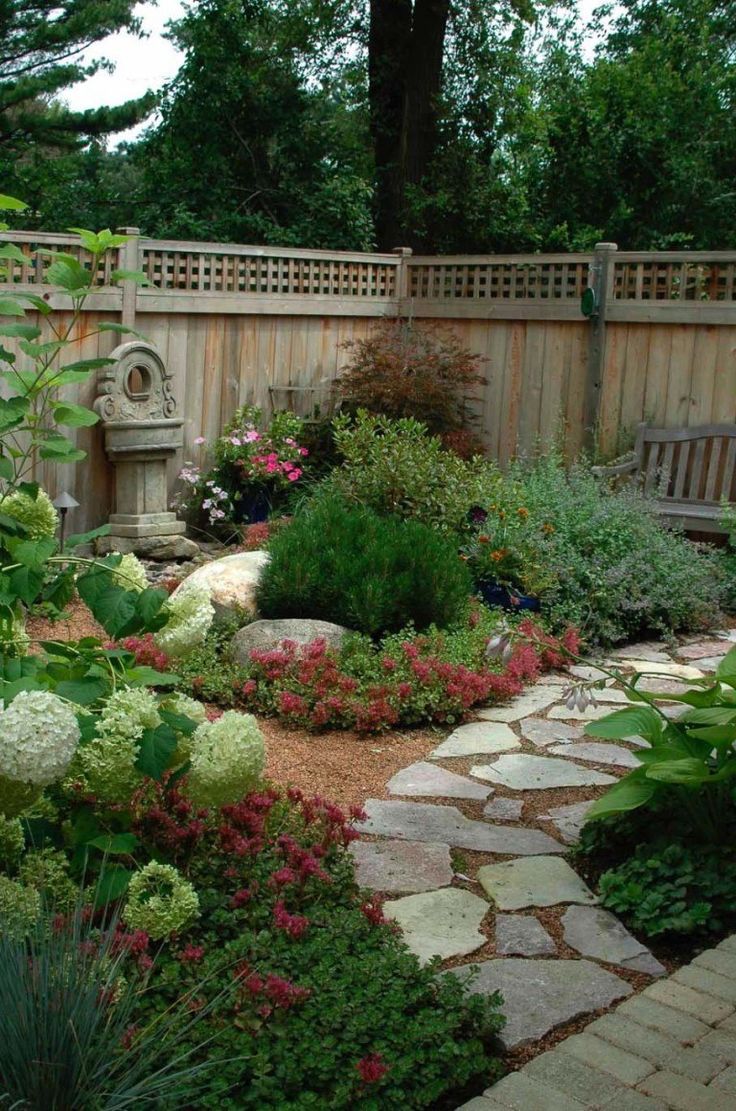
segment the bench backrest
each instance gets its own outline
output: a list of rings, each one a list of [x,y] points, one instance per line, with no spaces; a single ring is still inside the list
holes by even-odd
[[[722,500],[736,501],[736,424],[716,424],[690,428],[670,429],[654,428],[642,423],[638,428],[635,450],[645,492],[666,499],[691,502],[718,503]]]

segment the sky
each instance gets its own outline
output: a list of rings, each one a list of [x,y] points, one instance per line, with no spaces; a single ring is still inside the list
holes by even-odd
[[[103,71],[70,89],[64,97],[71,109],[80,110],[104,105],[113,106],[141,96],[149,89],[158,90],[175,75],[180,63],[180,55],[173,45],[163,37],[166,23],[180,16],[184,9],[184,0],[158,0],[157,4],[141,2],[138,12],[149,37],[141,40],[124,32],[111,36],[91,49],[83,56],[86,61],[105,57],[116,65],[112,73]],[[576,0],[581,19],[587,19],[602,0]],[[132,138],[140,128],[135,128],[112,137],[115,144]]]

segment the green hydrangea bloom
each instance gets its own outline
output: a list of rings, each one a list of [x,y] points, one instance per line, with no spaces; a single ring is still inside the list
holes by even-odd
[[[39,797],[41,793],[41,788],[31,784],[18,782],[0,775],[0,813],[7,818],[16,817],[26,811]]]
[[[0,932],[12,938],[22,939],[34,926],[39,916],[41,908],[41,898],[38,892],[0,874]]]
[[[0,864],[7,868],[14,868],[21,859],[25,846],[25,839],[21,822],[18,818],[7,818],[0,816]]]
[[[132,929],[144,930],[155,940],[162,939],[182,930],[196,919],[199,913],[199,899],[193,886],[172,866],[152,861],[131,878],[123,919]]]
[[[35,500],[27,494],[20,492],[11,493],[0,502],[0,512],[9,516],[20,522],[27,530],[29,539],[38,540],[55,536],[59,521],[58,514],[49,497],[43,490],[39,490]]]
[[[119,565],[113,569],[112,575],[115,582],[125,590],[141,592],[148,587],[148,580],[145,568],[138,558],[132,553],[128,553],[123,556]]]
[[[167,624],[153,635],[155,642],[159,648],[173,658],[183,657],[203,643],[214,616],[214,608],[211,601],[209,588],[203,584],[192,584],[185,581],[170,598],[166,605],[168,616]]]
[[[114,692],[108,700],[101,714],[97,731],[99,736],[111,739],[139,739],[145,729],[156,728],[160,723],[157,698],[146,688],[124,688]]]
[[[136,767],[141,738],[145,729],[155,729],[161,722],[156,698],[149,690],[142,688],[124,688],[112,693],[100,716],[95,739],[79,747],[72,769],[70,781],[81,779],[86,789],[103,803],[127,803],[142,781],[142,775]]]
[[[76,904],[79,889],[69,875],[68,860],[62,851],[51,849],[44,849],[26,853],[19,870],[19,879],[22,884],[37,891],[43,898],[47,904],[57,910],[67,910]]]
[[[190,758],[191,764],[186,790],[191,800],[200,806],[219,807],[236,802],[256,786],[263,772],[265,753],[263,737],[255,718],[251,715],[228,710],[216,722],[208,722],[198,727],[192,738]]]

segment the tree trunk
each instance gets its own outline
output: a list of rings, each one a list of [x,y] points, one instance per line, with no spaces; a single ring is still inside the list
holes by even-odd
[[[374,0],[370,0],[369,59],[369,92],[372,136],[376,169],[376,231],[379,248],[388,249],[401,245],[413,246],[405,221],[406,186],[420,183],[435,151],[437,136],[438,97],[441,90],[443,52],[449,12],[449,0]]]

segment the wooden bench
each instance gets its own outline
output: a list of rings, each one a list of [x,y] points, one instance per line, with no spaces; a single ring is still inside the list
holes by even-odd
[[[687,530],[703,532],[726,532],[721,523],[723,511],[722,503],[736,501],[736,424],[716,424],[697,427],[669,429],[653,428],[642,422],[638,427],[633,453],[610,465],[592,468],[595,474],[607,478],[628,475],[641,486],[644,492],[656,500],[660,512],[668,521],[677,522]]]

